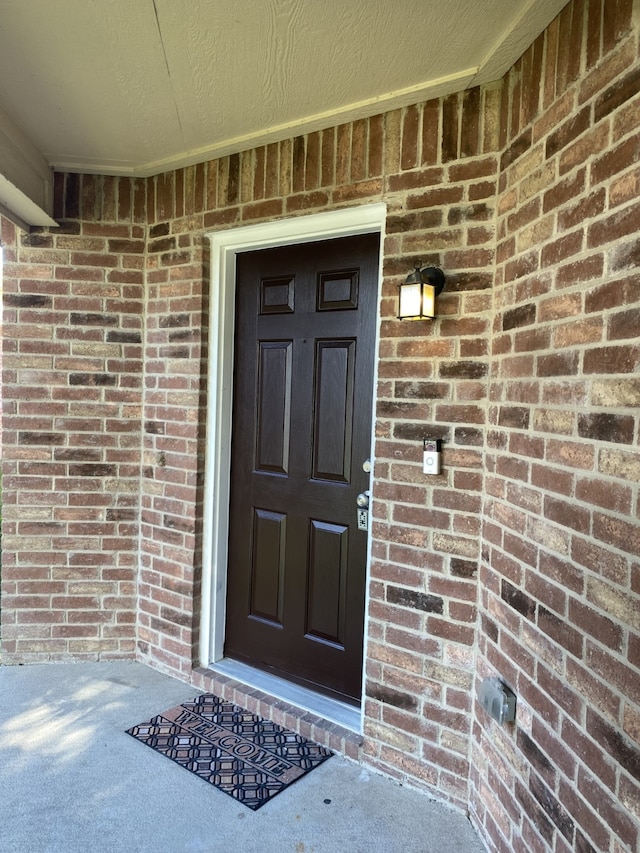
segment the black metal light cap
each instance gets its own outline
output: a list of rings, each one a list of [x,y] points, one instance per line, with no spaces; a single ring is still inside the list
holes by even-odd
[[[444,288],[445,284],[445,277],[443,272],[440,268],[432,267],[423,267],[418,271],[423,282],[426,281],[434,287],[436,296],[440,294]]]

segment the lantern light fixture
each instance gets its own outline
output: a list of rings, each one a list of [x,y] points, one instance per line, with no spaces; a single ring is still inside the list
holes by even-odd
[[[409,274],[404,282],[399,285],[399,298],[398,319],[433,319],[435,315],[435,306],[436,296],[440,294],[444,288],[445,278],[443,271],[435,267],[422,267],[418,263],[413,272]]]

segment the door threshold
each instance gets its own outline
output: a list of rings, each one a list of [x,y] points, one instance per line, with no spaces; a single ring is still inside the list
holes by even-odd
[[[238,661],[224,658],[208,666],[211,671],[231,678],[253,688],[300,708],[326,720],[337,724],[350,731],[360,734],[362,730],[362,720],[361,709],[323,695]]]

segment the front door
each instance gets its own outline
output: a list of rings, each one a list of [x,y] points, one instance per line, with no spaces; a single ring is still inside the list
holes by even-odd
[[[367,531],[358,526],[358,498],[370,485],[366,464],[370,451],[379,246],[379,234],[369,234],[238,254],[237,263],[236,313],[230,519],[225,655],[349,702],[360,703],[361,694]]]

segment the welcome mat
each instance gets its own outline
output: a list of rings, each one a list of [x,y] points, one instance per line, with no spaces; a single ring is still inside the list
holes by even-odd
[[[282,790],[331,756],[331,751],[295,733],[210,694],[202,694],[193,700],[165,711],[148,721],[132,727],[126,732],[231,796],[251,809],[256,810]]]

